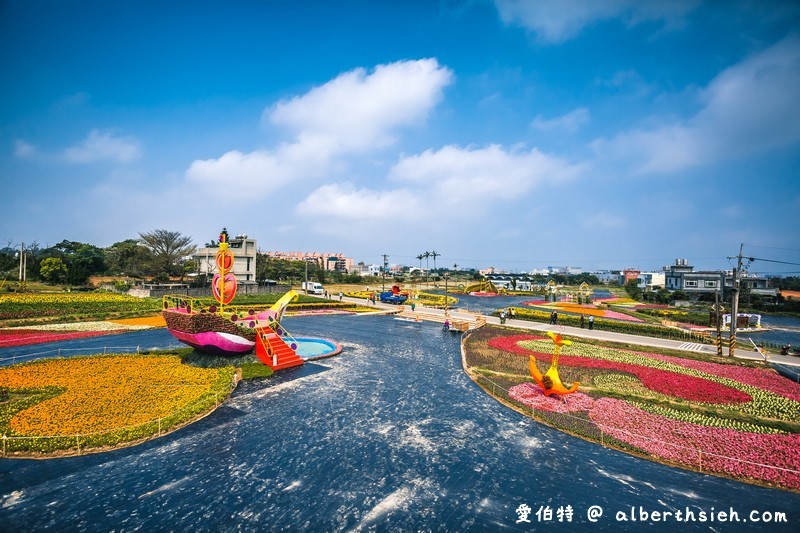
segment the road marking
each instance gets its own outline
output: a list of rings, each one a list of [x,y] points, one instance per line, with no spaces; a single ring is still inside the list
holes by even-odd
[[[705,345],[700,343],[693,343],[685,342],[678,347],[678,349],[698,352],[703,351]]]

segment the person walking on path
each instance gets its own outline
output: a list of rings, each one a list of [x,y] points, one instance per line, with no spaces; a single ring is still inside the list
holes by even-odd
[[[580,319],[580,326],[582,330],[585,326],[585,318],[583,314],[581,314]]]
[[[341,302],[343,298],[343,294],[340,290],[339,295],[339,301]]]
[[[593,329],[594,320],[594,316],[590,316],[588,322],[588,329],[591,330]]]
[[[553,312],[555,311],[551,312],[549,323],[550,325],[554,324],[554,320],[555,312]]]
[[[415,311],[416,303],[412,301],[411,304],[411,311],[413,312]]]
[[[554,325],[558,325],[558,313],[554,311],[553,314],[553,323]]]

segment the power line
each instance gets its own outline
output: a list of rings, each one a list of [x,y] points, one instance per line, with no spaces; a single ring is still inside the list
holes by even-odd
[[[749,259],[752,261],[760,261],[790,265],[796,266],[800,266],[800,263],[788,262],[784,261],[767,259],[761,258],[755,258],[751,257],[747,259]]]

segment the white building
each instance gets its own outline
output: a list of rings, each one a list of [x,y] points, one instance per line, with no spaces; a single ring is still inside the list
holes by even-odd
[[[256,282],[256,257],[257,249],[256,240],[248,238],[247,235],[239,235],[229,239],[229,250],[233,253],[234,261],[232,272],[236,277],[238,282]],[[218,272],[216,264],[216,257],[219,247],[207,247],[199,248],[192,257],[198,264],[198,273],[212,276]]]

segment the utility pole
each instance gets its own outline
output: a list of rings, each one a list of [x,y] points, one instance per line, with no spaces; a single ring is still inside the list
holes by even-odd
[[[741,243],[739,253],[737,257],[738,260],[737,265],[733,272],[732,289],[731,322],[730,327],[729,350],[729,356],[733,358],[735,354],[736,338],[736,330],[738,318],[739,283],[739,276],[741,275],[742,263],[742,257],[743,243]]]
[[[385,284],[386,272],[388,268],[388,256],[387,254],[383,254],[383,258],[382,279],[382,292],[385,292]]]
[[[24,249],[24,243],[21,243],[20,248],[20,254],[19,277],[19,291],[24,292],[26,288],[26,271],[27,267],[26,262],[26,255]]]
[[[449,274],[446,270],[444,273],[445,285],[445,306],[444,308],[446,317],[448,314],[448,284]]]
[[[305,290],[305,295],[308,295],[308,258],[306,257],[304,263],[305,261],[305,286],[304,284]]]
[[[720,292],[718,289],[715,293],[715,308],[716,318],[715,322],[716,326],[716,338],[717,356],[722,358],[723,352],[722,348],[721,331],[721,324],[720,301]],[[723,277],[723,286],[724,284],[724,275]]]

